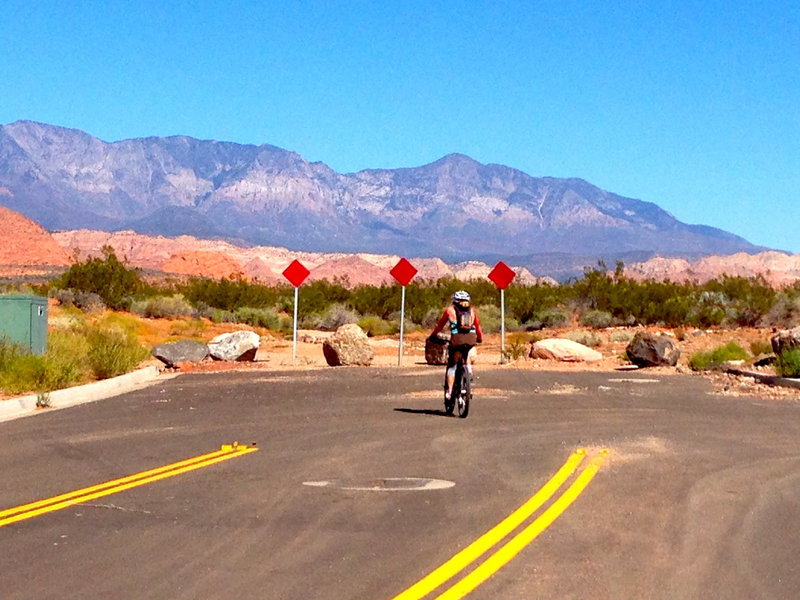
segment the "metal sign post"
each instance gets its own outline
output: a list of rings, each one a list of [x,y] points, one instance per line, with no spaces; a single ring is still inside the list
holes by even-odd
[[[392,276],[401,286],[401,300],[400,323],[399,334],[398,357],[398,366],[400,366],[402,361],[403,352],[405,309],[405,303],[406,287],[418,271],[407,259],[401,258],[395,266],[389,271]]]
[[[501,363],[505,363],[505,317],[504,294],[504,289],[500,289],[500,301],[501,323]]]
[[[505,347],[505,318],[504,291],[515,277],[516,273],[502,261],[499,261],[488,275],[488,278],[500,289],[501,319],[501,343],[500,345],[501,353],[500,361],[502,365],[506,362]]]
[[[400,324],[399,342],[398,351],[398,366],[402,365],[401,364],[403,353],[404,329],[405,300],[406,292],[406,287],[405,285],[401,287],[401,301]]]
[[[299,287],[308,276],[310,272],[304,265],[297,260],[295,260],[286,267],[282,274],[294,287],[293,329],[292,362],[296,361],[297,345],[298,317],[299,291]]]
[[[294,296],[293,319],[293,334],[292,357],[293,364],[296,360],[297,342],[298,320],[299,287],[299,286],[294,288]]]

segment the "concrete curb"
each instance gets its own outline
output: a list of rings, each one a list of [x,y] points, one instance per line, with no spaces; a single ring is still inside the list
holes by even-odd
[[[791,388],[800,389],[800,379],[795,379],[749,371],[732,368],[726,370],[727,373],[739,376],[750,377],[762,383],[773,386],[787,387]]]
[[[0,421],[9,420],[25,416],[47,412],[53,409],[58,409],[109,398],[135,389],[153,381],[159,377],[159,369],[155,366],[150,366],[116,377],[79,386],[49,392],[50,405],[47,410],[36,410],[37,395],[29,395],[0,401]]]

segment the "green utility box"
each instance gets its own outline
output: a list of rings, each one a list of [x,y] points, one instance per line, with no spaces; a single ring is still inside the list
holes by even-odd
[[[0,337],[29,350],[35,354],[44,354],[47,344],[47,326],[48,322],[47,311],[48,306],[46,297],[26,295],[0,295]]]

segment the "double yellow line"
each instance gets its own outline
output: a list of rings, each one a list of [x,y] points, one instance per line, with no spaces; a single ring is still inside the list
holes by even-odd
[[[566,462],[538,492],[497,525],[429,574],[391,600],[419,600],[462,572],[521,525],[556,494],[588,456],[586,450],[580,449],[570,455]],[[480,585],[511,560],[557,519],[583,491],[596,474],[607,458],[608,451],[602,450],[590,460],[572,482],[552,504],[533,521],[499,548],[459,581],[436,597],[437,600],[456,600],[464,597]]]
[[[185,473],[256,451],[257,447],[242,445],[235,443],[222,445],[220,450],[128,476],[31,503],[0,511],[0,527],[74,505]]]

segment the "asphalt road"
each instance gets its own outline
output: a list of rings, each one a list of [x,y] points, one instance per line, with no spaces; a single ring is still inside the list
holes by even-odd
[[[213,465],[0,527],[0,595],[4,600],[65,598],[206,599],[224,598],[390,600],[492,528],[540,489],[578,448],[610,451],[598,474],[550,526],[468,597],[472,599],[588,598],[800,598],[800,574],[795,565],[800,546],[800,403],[714,395],[709,384],[700,377],[610,373],[546,373],[496,368],[481,371],[472,410],[468,419],[444,417],[439,410],[440,369],[341,368],[302,372],[259,372],[186,375],[113,399],[0,424],[0,509],[10,508],[214,451],[227,442],[255,443],[260,450]],[[442,482],[438,489],[385,489],[428,483]]]

